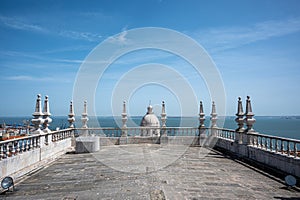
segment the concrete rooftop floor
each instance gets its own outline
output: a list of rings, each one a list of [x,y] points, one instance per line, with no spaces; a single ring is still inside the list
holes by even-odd
[[[216,151],[198,147],[171,146],[165,146],[145,144],[137,145],[126,145],[102,147],[99,152],[88,154],[66,154],[44,168],[39,170],[24,177],[15,187],[15,191],[0,195],[0,199],[113,199],[229,199],[300,199],[300,194],[299,189],[287,189],[282,180],[272,176],[237,160],[231,158]]]

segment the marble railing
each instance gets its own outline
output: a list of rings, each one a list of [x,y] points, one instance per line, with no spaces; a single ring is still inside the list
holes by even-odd
[[[236,133],[235,130],[228,129],[224,129],[216,128],[215,131],[216,133],[216,137],[221,138],[222,138],[234,141],[236,137],[236,135],[235,137]],[[209,130],[212,130],[210,127]]]
[[[252,133],[250,132],[246,133],[241,133],[244,135],[242,136],[247,138],[247,142],[243,144],[253,147],[260,149],[260,150],[272,152],[279,153],[285,156],[290,156],[296,158],[300,158],[300,152],[297,150],[300,149],[300,140],[293,139],[281,137],[262,134],[255,132]],[[237,134],[235,130],[226,129],[222,129],[216,128],[215,131],[215,136],[221,139],[225,139],[230,141],[232,142],[236,141],[236,134]],[[208,134],[210,134],[211,133],[213,129],[209,128],[207,128]]]
[[[300,158],[300,152],[298,152],[298,149],[300,149],[300,140],[286,138],[261,134],[257,133],[248,133],[249,143],[250,146],[258,148],[262,150],[278,153],[279,153],[286,156],[291,156],[295,158]]]
[[[159,135],[176,136],[198,136],[199,134],[199,129],[195,127],[168,127],[164,128],[146,127],[137,127],[119,128],[104,127],[100,128],[76,128],[76,132],[77,131],[79,135],[83,134],[104,136],[107,137],[111,137],[132,136],[140,136],[144,133],[155,133],[159,132],[161,134]]]
[[[72,137],[73,135],[74,130],[72,129],[63,129],[65,130],[54,131],[50,133],[46,133],[40,134],[31,135],[3,141],[0,142],[0,160],[7,159],[8,157],[12,157],[25,152],[31,151],[38,148],[49,145],[51,143],[66,139]]]

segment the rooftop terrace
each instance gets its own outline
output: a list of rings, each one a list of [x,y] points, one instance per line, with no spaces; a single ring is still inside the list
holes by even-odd
[[[94,153],[78,154],[66,154],[47,166],[34,173],[26,175],[16,187],[15,192],[0,195],[0,199],[300,199],[299,188],[288,189],[285,185],[283,181],[265,172],[259,170],[250,166],[245,163],[216,151],[205,148],[197,147],[190,147],[179,145],[135,144],[129,145],[107,146],[101,147],[100,151]],[[178,159],[176,158],[179,154],[183,154]]]
[[[202,103],[200,103],[199,122],[199,127],[166,127],[166,115],[163,101],[161,119],[162,127],[126,127],[127,117],[125,102],[123,106],[122,119],[123,127],[102,127],[88,128],[87,107],[85,101],[81,128],[75,128],[73,124],[75,119],[71,102],[68,121],[71,125],[67,129],[52,131],[48,128],[52,120],[48,111],[48,97],[45,101],[45,112],[41,113],[41,100],[38,94],[36,110],[32,121],[35,125],[35,131],[27,136],[8,140],[0,141],[0,181],[9,175],[16,183],[15,191],[0,194],[0,199],[167,199],[300,199],[300,190],[297,186],[288,188],[283,180],[286,176],[292,178],[294,183],[289,185],[300,184],[300,140],[261,134],[253,130],[254,119],[249,96],[246,101],[246,113],[242,113],[242,103],[240,97],[238,101],[238,111],[236,121],[238,125],[236,131],[217,127],[217,114],[214,102],[212,103],[211,124],[209,128],[204,125],[205,116]],[[65,154],[70,151],[76,154]]]

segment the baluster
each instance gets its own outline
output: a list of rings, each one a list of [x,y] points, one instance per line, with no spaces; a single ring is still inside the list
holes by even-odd
[[[264,138],[260,137],[260,148],[263,148],[263,139]]]
[[[16,141],[13,141],[12,143],[12,147],[11,154],[13,157],[16,153],[16,146],[15,145]]]
[[[11,155],[10,154],[11,152],[10,151],[9,144],[7,144],[6,147],[6,157],[10,157]]]
[[[49,135],[47,135],[49,134],[45,135],[45,145],[48,145],[48,139]]]
[[[258,147],[259,145],[258,140],[258,136],[254,136],[256,146]]]
[[[284,142],[285,141],[281,140],[281,154],[285,153],[284,152]]]
[[[32,144],[33,148],[37,148],[36,140],[34,136],[32,139]]]
[[[298,143],[294,142],[294,158],[297,158],[297,144]]]
[[[287,155],[290,156],[290,143],[291,142],[287,141]]]
[[[16,144],[16,153],[19,154],[20,152],[20,140],[18,140]]]
[[[274,151],[273,150],[272,137],[270,140],[270,151]]]
[[[33,150],[34,148],[33,142],[34,144],[33,138],[28,139],[30,140],[30,149]]]
[[[35,139],[36,141],[36,147],[39,148],[40,148],[40,137],[36,137]]]
[[[0,159],[1,161],[4,157],[3,150],[3,145],[4,144],[0,145]]]
[[[278,153],[278,141],[279,140],[275,139],[275,152]]]
[[[7,150],[8,144],[6,144],[8,143],[4,144],[3,148],[4,158],[7,158],[8,156],[8,148]]]
[[[25,152],[26,148],[26,144],[24,143],[27,141],[23,140],[22,141],[22,152]]]
[[[265,148],[267,151],[268,147],[268,138],[265,138]]]
[[[32,150],[30,148],[30,139],[26,139],[26,151]]]

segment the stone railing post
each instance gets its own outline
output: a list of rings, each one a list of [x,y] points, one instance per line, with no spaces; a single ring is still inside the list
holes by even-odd
[[[161,135],[163,136],[167,136],[166,128],[166,124],[167,116],[165,109],[165,103],[166,102],[162,101],[162,110],[161,115],[162,127],[161,125],[162,129],[161,128],[162,132]]]
[[[126,124],[128,119],[127,117],[126,102],[127,101],[123,101],[123,111],[121,115],[122,117],[122,124],[123,122],[122,129],[122,133],[121,137],[126,137],[127,135],[127,126]]]
[[[84,101],[84,107],[81,120],[82,122],[82,129],[83,127],[82,134],[84,136],[88,136],[88,132],[87,127],[88,129],[87,123],[89,119],[88,120],[87,107],[87,101]]]
[[[218,129],[217,124],[217,118],[218,120],[217,116],[215,103],[213,100],[212,105],[211,119],[210,117],[211,123],[211,135],[215,137],[217,134],[217,127]]]
[[[251,97],[247,96],[246,105],[246,110],[245,117],[244,121],[247,127],[247,130],[246,128],[245,132],[247,136],[243,138],[243,143],[245,144],[252,145],[252,141],[250,135],[247,134],[249,133],[253,133],[255,132],[253,128],[253,124],[257,121],[253,118],[254,114],[252,111],[252,108],[250,98]]]
[[[205,120],[205,115],[203,107],[202,101],[200,101],[199,110],[199,144],[202,146],[204,143],[204,141],[206,137],[206,131],[204,122]]]
[[[48,97],[46,94],[44,104],[43,114],[43,118],[44,120],[43,127],[44,128],[43,131],[45,133],[49,133],[52,131],[49,129],[49,125],[52,121],[53,120],[49,117],[51,116],[49,104]]]
[[[69,128],[74,128],[75,116],[74,110],[73,107],[73,101],[70,101],[70,108],[68,116]]]
[[[34,118],[31,120],[34,125],[35,129],[33,133],[36,134],[40,134],[44,132],[41,129],[41,125],[42,125],[44,121],[43,116],[43,114],[41,110],[41,95],[39,94],[38,93],[36,103],[35,112],[32,114]]]
[[[235,131],[235,142],[239,144],[242,144],[243,142],[243,135],[245,130],[244,127],[244,118],[243,120],[244,114],[242,104],[242,102],[241,97],[238,97],[238,106],[236,116],[237,116],[235,120],[237,122],[238,126],[238,127]]]

